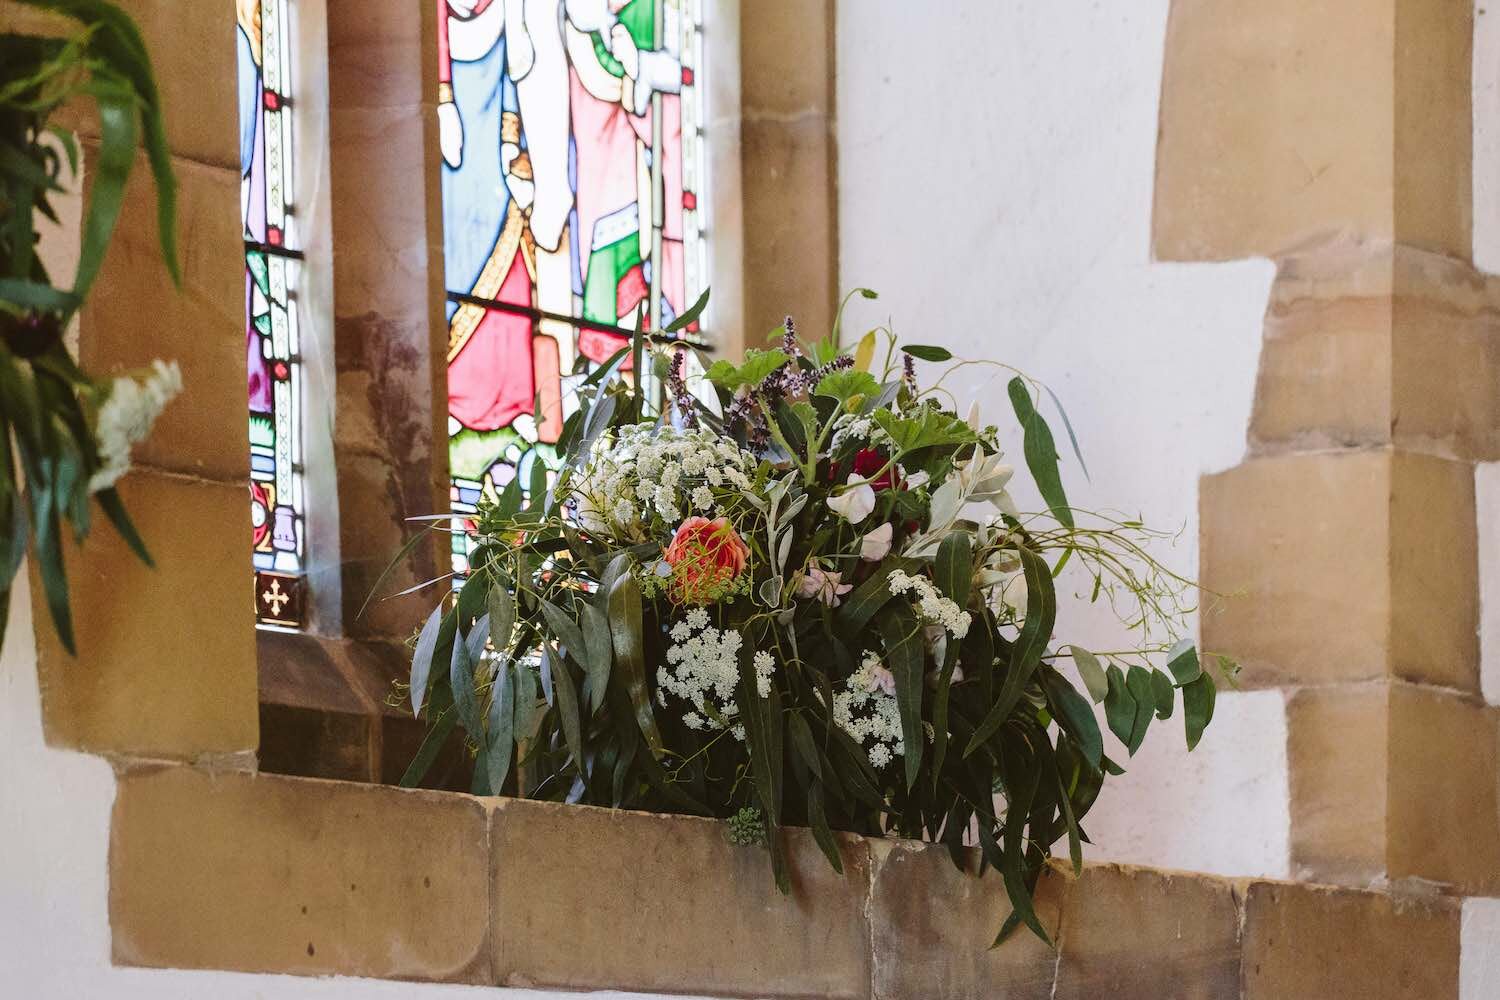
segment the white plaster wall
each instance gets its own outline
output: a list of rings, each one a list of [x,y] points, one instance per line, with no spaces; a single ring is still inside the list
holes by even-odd
[[[842,0],[837,21],[841,284],[874,287],[882,298],[851,307],[847,338],[888,319],[909,342],[939,343],[968,358],[1003,360],[1047,382],[1065,402],[1092,478],[1067,454],[1065,479],[1074,505],[1143,514],[1148,523],[1180,535],[1158,549],[1160,559],[1189,576],[1197,572],[1197,477],[1236,464],[1242,456],[1272,265],[1264,260],[1215,265],[1170,265],[1151,262],[1150,227],[1158,105],[1168,0],[1100,4],[1089,0],[954,0],[934,5],[898,0]],[[1096,843],[1091,856],[1229,874],[1287,875],[1288,826],[1284,707],[1279,692],[1221,695],[1215,721],[1197,752],[1186,754],[1179,717],[1156,725],[1126,777],[1110,783],[1086,826]],[[1075,600],[1061,618],[1065,633],[1099,649],[1118,648],[1118,632],[1107,610]],[[974,367],[951,383],[960,398],[978,398],[997,424],[1009,419],[1005,374]],[[1061,422],[1048,413],[1066,454]]]
[[[424,985],[341,978],[318,979],[209,972],[126,969],[111,966],[107,908],[107,855],[109,818],[115,792],[114,772],[103,758],[52,749],[43,744],[29,597],[23,568],[0,660],[0,969],[4,970],[0,996],[29,1000],[76,1000],[107,997],[113,1000],[326,1000],[337,998],[356,1000],[452,1000],[463,997],[514,1000],[553,1000],[584,995],[469,987]],[[643,1000],[640,994],[595,994],[588,996]]]

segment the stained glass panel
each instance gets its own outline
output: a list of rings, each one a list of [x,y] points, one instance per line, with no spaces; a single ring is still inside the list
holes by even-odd
[[[701,0],[439,0],[439,110],[448,323],[449,428],[454,508],[461,524],[482,495],[493,494],[518,475],[532,483],[531,463],[555,463],[553,448],[572,405],[568,384],[626,344],[638,309],[657,330],[694,303],[706,282],[707,266],[701,84]],[[465,570],[468,539],[455,532],[454,570]]]
[[[295,625],[302,621],[305,538],[302,423],[303,374],[296,297],[302,259],[296,230],[291,89],[292,46],[292,0],[236,0],[237,20],[242,215],[245,252],[245,330],[249,407],[251,522],[258,619],[266,624]]]

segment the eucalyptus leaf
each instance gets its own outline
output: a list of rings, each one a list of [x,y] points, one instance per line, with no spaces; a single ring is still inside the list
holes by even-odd
[[[556,655],[545,642],[542,647],[542,657],[550,667],[553,689],[556,696],[556,705],[566,746],[581,768],[584,757],[579,699],[570,670],[564,660]]]
[[[1132,724],[1131,737],[1127,744],[1129,753],[1133,756],[1142,743],[1156,708],[1156,701],[1150,674],[1146,669],[1138,665],[1132,665],[1127,675],[1126,682],[1130,694],[1135,704],[1135,716]]]
[[[484,744],[486,748],[484,765],[487,770],[491,794],[501,794],[513,757],[515,736],[514,717],[515,683],[512,663],[502,658],[496,678],[488,713],[488,725]]]
[[[1216,696],[1216,688],[1210,675],[1202,673],[1199,677],[1182,688],[1184,715],[1187,747],[1189,751],[1195,749],[1213,715]]]
[[[488,626],[491,643],[496,653],[509,653],[512,645],[516,613],[516,602],[505,580],[497,580],[490,587],[487,594],[488,618]]]
[[[1135,699],[1128,689],[1124,672],[1117,666],[1112,665],[1107,669],[1108,689],[1104,702],[1107,722],[1110,729],[1122,744],[1129,745],[1134,728],[1136,713]]]
[[[581,613],[581,632],[587,656],[582,662],[586,672],[589,693],[592,700],[592,711],[597,712],[604,704],[613,658],[608,617],[600,608],[589,602],[580,602],[578,606]]]
[[[1173,713],[1175,698],[1175,689],[1170,677],[1158,670],[1151,670],[1151,680],[1157,718],[1161,720],[1169,719]]]
[[[1078,693],[1058,671],[1048,665],[1041,670],[1042,686],[1053,714],[1060,724],[1077,742],[1089,764],[1097,769],[1100,765],[1103,751],[1102,735],[1090,703]]]
[[[1175,644],[1167,655],[1167,664],[1177,686],[1183,687],[1193,682],[1203,673],[1195,643],[1191,638],[1184,638]]]
[[[1088,650],[1076,645],[1069,645],[1068,650],[1092,700],[1096,704],[1103,701],[1108,691],[1108,682],[1104,668],[1097,657]]]

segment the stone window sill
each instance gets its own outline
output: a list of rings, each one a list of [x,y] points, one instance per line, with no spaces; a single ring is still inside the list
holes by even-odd
[[[1059,872],[1044,879],[1039,911],[1061,946],[1055,952],[1023,932],[996,951],[987,947],[1008,910],[999,878],[974,879],[955,871],[943,847],[843,836],[844,877],[833,873],[807,833],[788,832],[795,893],[777,895],[764,851],[731,846],[715,821],[244,772],[210,773],[183,765],[141,765],[122,769],[112,825],[109,898],[114,960],[125,965],[582,989],[613,989],[762,997],[879,998],[1083,998],[1388,996],[1393,982],[1408,996],[1457,996],[1460,902],[1446,898],[1401,903],[1384,894],[1103,865],[1088,865],[1080,880]]]

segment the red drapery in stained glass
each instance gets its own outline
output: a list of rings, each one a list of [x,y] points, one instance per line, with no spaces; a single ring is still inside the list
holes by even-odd
[[[449,436],[453,510],[462,517],[517,475],[530,484],[533,462],[555,462],[554,443],[570,410],[569,380],[619,350],[639,308],[656,330],[693,304],[706,283],[701,0],[428,0],[438,4],[440,125],[448,319]],[[455,534],[454,569],[466,569],[467,540]]]

